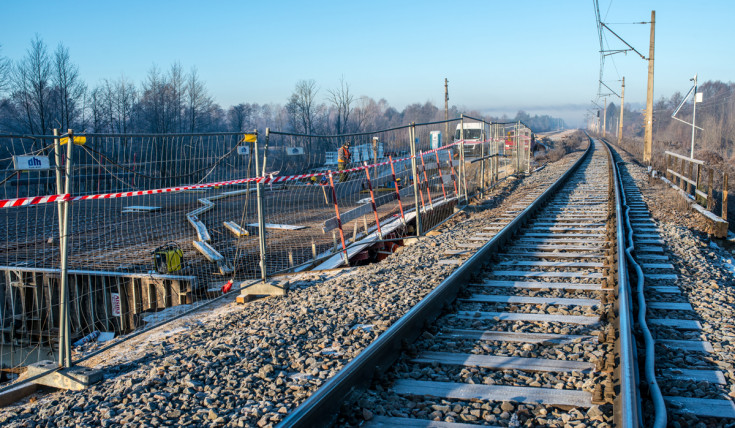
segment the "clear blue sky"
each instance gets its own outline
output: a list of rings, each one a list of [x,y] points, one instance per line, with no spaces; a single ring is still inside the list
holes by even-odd
[[[28,1],[4,0],[0,5],[2,54],[16,61],[23,56],[35,34],[39,34],[51,51],[62,41],[90,87],[104,78],[126,77],[140,84],[153,64],[166,71],[177,60],[187,71],[194,65],[213,98],[225,108],[238,102],[285,103],[298,79],[316,79],[322,97],[344,77],[355,94],[385,99],[399,110],[409,103],[430,101],[443,105],[443,78],[450,79],[450,104],[492,113],[513,115],[521,108],[532,114],[553,114],[577,125],[598,92],[599,49],[592,0],[464,1],[291,1]],[[656,98],[689,89],[689,78],[697,71],[701,80],[734,80],[735,61],[730,44],[735,40],[735,2],[727,0],[690,2],[681,0],[600,0],[602,19],[613,24],[650,20],[650,11],[656,9]],[[620,76],[626,76],[626,102],[644,103],[647,63],[633,53],[616,55],[606,60],[605,79],[610,86],[617,87]],[[643,54],[647,55],[649,27],[645,25],[610,25]],[[622,47],[610,36],[611,47]]]

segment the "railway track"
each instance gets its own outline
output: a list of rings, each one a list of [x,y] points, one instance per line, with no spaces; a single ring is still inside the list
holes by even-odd
[[[590,149],[563,177],[539,195],[529,195],[531,204],[506,214],[476,237],[486,243],[428,296],[282,422],[281,426],[309,426],[335,422],[327,417],[346,396],[377,374],[373,387],[351,403],[335,421],[340,425],[386,426],[468,426],[479,423],[503,426],[551,425],[556,426],[635,426],[638,420],[638,401],[634,378],[633,350],[628,290],[616,284],[627,281],[625,269],[619,269],[623,229],[616,166],[605,144],[591,140]],[[405,353],[387,370],[402,346]],[[441,311],[439,318],[429,323]]]
[[[722,354],[722,349],[706,340],[707,333],[713,328],[703,323],[707,319],[697,312],[680,286],[679,275],[676,268],[667,254],[667,244],[660,234],[660,230],[632,177],[625,167],[620,167],[620,177],[624,190],[623,207],[629,232],[625,243],[635,257],[629,258],[632,269],[636,271],[636,280],[631,282],[631,288],[637,296],[638,308],[637,321],[647,337],[640,350],[641,358],[641,378],[645,378],[648,383],[652,404],[648,409],[656,408],[658,426],[664,426],[668,421],[673,426],[731,426],[735,417],[735,406],[728,396],[726,372],[729,367],[728,356]],[[644,420],[654,427],[653,411],[644,412]],[[621,158],[615,153],[616,160]]]

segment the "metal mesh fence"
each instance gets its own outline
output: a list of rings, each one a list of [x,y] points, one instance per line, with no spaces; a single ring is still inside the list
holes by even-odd
[[[413,124],[389,130],[338,136],[301,135],[267,130],[266,135],[225,133],[209,134],[128,135],[91,134],[75,136],[0,136],[0,227],[6,239],[0,244],[0,363],[4,374],[39,360],[50,359],[66,366],[71,362],[71,350],[89,352],[86,342],[113,339],[148,327],[209,302],[231,286],[283,271],[366,263],[388,256],[402,238],[419,234],[444,220],[453,210],[500,179],[517,171],[527,171],[529,144],[523,143],[530,132],[520,124],[493,124],[469,118],[447,121],[458,130],[442,142],[441,130],[446,123]],[[338,151],[348,141],[351,158],[340,165]]]

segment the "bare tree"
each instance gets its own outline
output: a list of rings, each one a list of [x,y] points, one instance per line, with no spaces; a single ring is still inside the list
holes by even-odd
[[[156,66],[152,66],[143,85],[143,89],[139,107],[141,111],[141,118],[149,132],[160,133],[168,133],[174,131],[175,114],[172,104],[172,90],[169,83]]]
[[[0,55],[0,94],[1,94],[9,90],[11,86],[11,82],[10,82],[12,66],[10,59]],[[0,49],[2,46],[0,43]]]
[[[197,69],[194,66],[187,77],[186,86],[187,111],[189,132],[194,132],[199,129],[204,115],[208,112],[212,104],[212,99],[208,96],[205,85],[198,77]]]
[[[230,127],[233,131],[240,132],[244,131],[249,125],[251,121],[252,111],[253,113],[253,107],[248,104],[240,103],[240,104],[230,107],[228,114],[228,118],[230,125]]]
[[[55,115],[60,129],[66,129],[71,128],[76,121],[81,115],[83,98],[86,90],[86,87],[79,77],[78,66],[71,63],[70,57],[68,49],[61,44],[59,44],[54,54],[53,69],[53,74],[52,79],[54,86],[55,103],[57,110]]]
[[[104,112],[108,118],[108,123],[111,132],[126,133],[130,131],[132,127],[133,112],[136,105],[137,97],[137,92],[134,84],[126,80],[124,75],[115,81],[105,80],[103,88],[104,100],[105,107]]]
[[[107,117],[105,110],[105,89],[101,86],[97,86],[89,93],[90,102],[90,106],[89,106],[91,118],[93,132],[103,132],[107,129],[108,123],[106,119]]]
[[[49,106],[51,71],[51,64],[45,43],[36,35],[31,42],[31,46],[27,51],[25,56],[14,69],[12,81],[12,98],[16,104],[17,110],[20,115],[19,120],[22,124],[25,131],[34,134],[41,134],[50,133],[49,114]]]
[[[335,128],[336,134],[341,134],[349,132],[349,120],[352,109],[352,105],[354,101],[354,96],[350,93],[349,86],[345,81],[343,75],[340,80],[339,88],[328,90],[329,95],[328,100],[334,107],[336,111]]]
[[[171,67],[169,73],[169,81],[171,88],[172,106],[174,115],[176,132],[184,132],[184,99],[186,95],[186,78],[184,74],[183,69],[180,63],[176,61]]]
[[[311,134],[314,128],[316,108],[315,101],[316,95],[318,91],[315,80],[312,79],[308,80],[302,80],[297,83],[294,91],[289,99],[286,109],[291,125],[295,131],[307,134]]]

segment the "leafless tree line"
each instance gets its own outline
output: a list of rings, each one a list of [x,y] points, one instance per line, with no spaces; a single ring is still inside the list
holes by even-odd
[[[376,100],[365,96],[357,97],[345,79],[341,78],[336,87],[324,90],[312,79],[298,81],[285,105],[275,104],[240,103],[225,110],[213,100],[195,68],[185,72],[181,64],[175,63],[166,71],[153,66],[148,72],[143,82],[137,84],[124,76],[102,80],[94,86],[88,86],[81,78],[78,66],[72,62],[69,49],[60,43],[52,54],[41,38],[36,35],[23,58],[13,61],[0,55],[0,132],[49,135],[54,128],[64,129],[71,128],[79,132],[110,133],[182,133],[263,130],[265,127],[305,134],[334,135],[384,129],[407,124],[442,120],[445,112],[429,102],[411,104],[399,112],[384,99]],[[459,117],[459,109],[452,105],[448,117]],[[467,114],[492,120],[480,112],[463,110]]]

